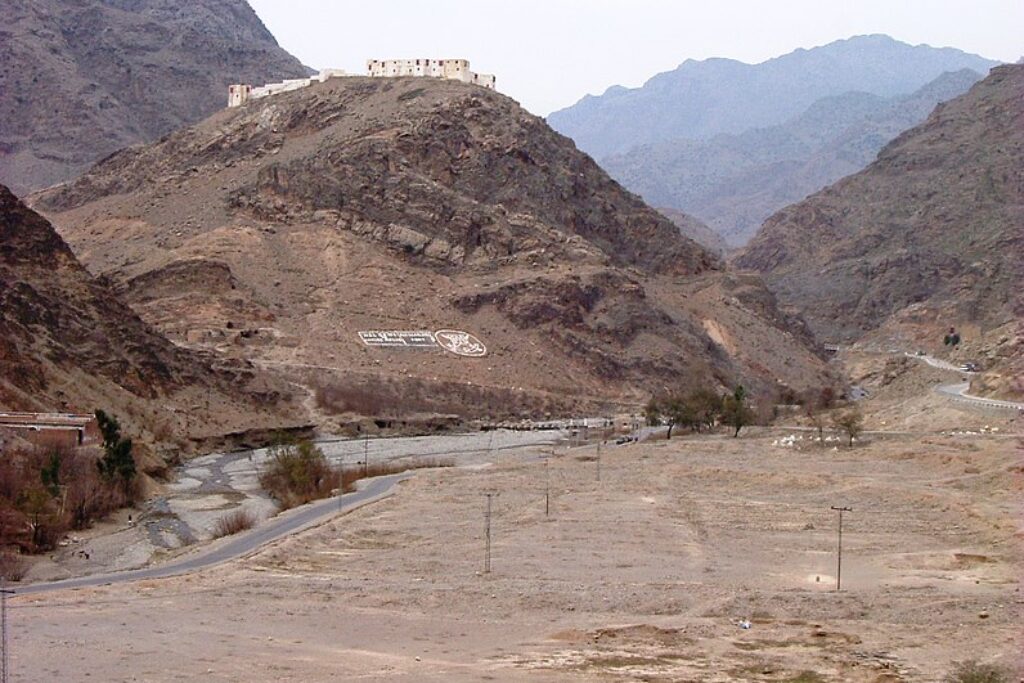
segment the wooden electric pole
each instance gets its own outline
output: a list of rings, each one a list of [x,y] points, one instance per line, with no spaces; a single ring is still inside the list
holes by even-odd
[[[546,517],[550,517],[550,473],[549,464],[551,455],[544,459],[545,465],[545,513]]]
[[[490,573],[491,569],[491,531],[492,499],[500,494],[493,492],[486,492],[483,494],[486,498],[485,519],[485,552],[484,573]]]
[[[842,555],[842,536],[843,512],[852,512],[852,508],[846,507],[831,506],[831,509],[838,512],[838,536],[837,559],[836,592],[841,591],[841,577]]]
[[[9,677],[9,654],[7,616],[7,596],[16,592],[6,588],[6,577],[0,577],[0,632],[2,632],[0,643],[2,646],[2,656],[0,656],[0,680],[3,683],[8,683]]]
[[[363,473],[364,479],[368,474],[368,444],[369,434],[366,434],[364,438],[364,452],[363,469]]]

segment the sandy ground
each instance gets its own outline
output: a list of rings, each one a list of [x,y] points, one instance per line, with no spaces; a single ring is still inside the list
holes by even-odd
[[[13,680],[110,681],[308,681],[335,680],[457,681],[635,681],[939,681],[955,662],[970,658],[1008,663],[1022,651],[1021,537],[1021,442],[998,435],[889,437],[840,451],[805,444],[779,445],[779,433],[754,433],[737,440],[715,436],[603,448],[599,468],[594,448],[562,450],[545,465],[535,451],[505,452],[469,467],[420,472],[390,498],[268,547],[247,559],[187,577],[13,599],[10,618]],[[835,592],[836,517],[830,505],[852,506],[844,521],[843,592]],[[492,573],[484,573],[484,491],[498,492],[494,505]],[[548,487],[551,513],[544,515]]]

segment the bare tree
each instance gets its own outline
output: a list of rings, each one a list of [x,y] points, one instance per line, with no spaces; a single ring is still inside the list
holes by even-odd
[[[823,434],[826,423],[826,408],[819,392],[810,391],[805,395],[804,402],[804,415],[810,423],[817,431],[819,444],[824,446],[824,436]]]
[[[833,416],[833,423],[835,427],[846,434],[848,438],[848,445],[852,448],[854,440],[863,432],[863,416],[855,407]]]

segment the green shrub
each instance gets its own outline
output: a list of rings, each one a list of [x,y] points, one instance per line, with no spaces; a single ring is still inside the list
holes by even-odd
[[[331,492],[339,487],[341,479],[339,472],[330,466],[322,451],[309,441],[304,440],[297,443],[279,445],[272,448],[269,465],[260,475],[259,480],[263,488],[278,501],[283,509],[287,509],[329,496]]]

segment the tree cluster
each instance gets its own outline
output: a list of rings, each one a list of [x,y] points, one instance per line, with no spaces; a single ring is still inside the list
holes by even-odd
[[[97,410],[95,414],[103,439],[103,446],[104,455],[97,463],[98,471],[105,481],[118,485],[127,493],[131,488],[137,472],[136,463],[134,457],[132,440],[121,436],[120,425],[116,418],[108,415],[103,410]]]
[[[668,439],[677,425],[698,433],[705,429],[709,431],[720,423],[729,424],[734,430],[734,436],[738,436],[742,428],[752,422],[753,415],[745,388],[738,385],[731,394],[721,395],[708,388],[697,388],[685,394],[676,394],[660,397],[652,397],[644,409],[645,419],[648,425],[668,425]]]

